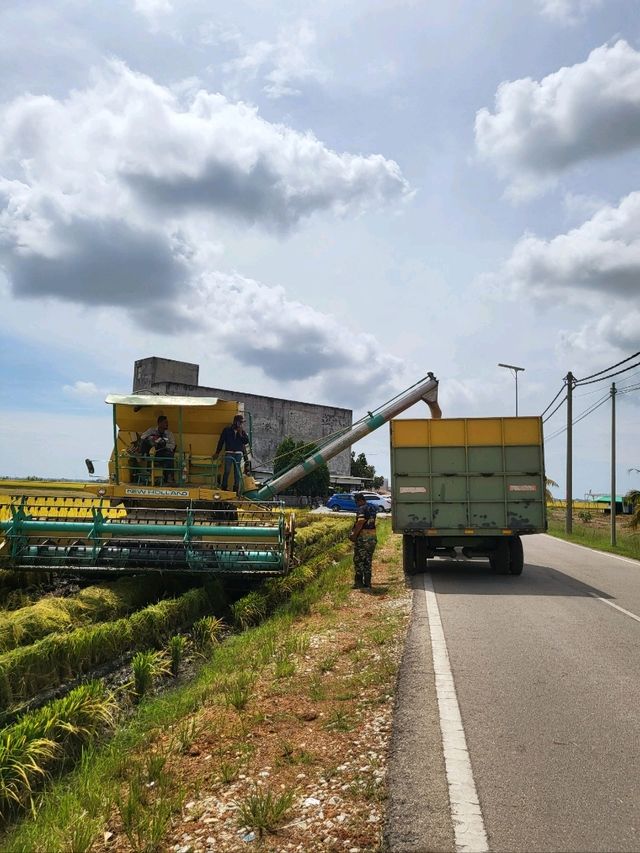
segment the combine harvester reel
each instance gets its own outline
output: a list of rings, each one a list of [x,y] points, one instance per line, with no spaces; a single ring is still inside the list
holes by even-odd
[[[114,508],[91,507],[91,516],[88,520],[80,505],[78,516],[68,514],[64,520],[56,520],[33,511],[26,512],[23,503],[11,505],[12,520],[2,523],[6,543],[0,550],[5,567],[29,570],[113,573],[141,573],[150,572],[277,575],[287,572],[293,549],[293,516],[287,519],[280,503],[254,505],[239,501],[237,505],[238,521],[229,521],[228,501],[221,509],[174,509],[151,507],[137,507],[117,517],[108,517]]]

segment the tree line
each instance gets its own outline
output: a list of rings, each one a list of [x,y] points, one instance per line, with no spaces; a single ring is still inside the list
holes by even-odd
[[[309,444],[303,440],[297,441],[287,435],[277,448],[274,463],[274,477],[288,469],[301,463],[318,449],[317,445]],[[321,498],[325,500],[329,495],[330,489],[330,474],[327,465],[323,464],[286,490],[284,494],[296,496],[308,496]],[[356,454],[352,450],[350,472],[351,476],[361,478],[374,489],[380,488],[383,484],[384,478],[376,474],[375,467],[368,463],[365,453]]]

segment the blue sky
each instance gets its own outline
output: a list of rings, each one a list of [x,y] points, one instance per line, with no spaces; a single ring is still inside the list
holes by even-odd
[[[582,377],[640,350],[640,196],[637,191],[640,138],[640,5],[637,0],[541,0],[429,3],[404,0],[219,3],[213,0],[135,0],[130,2],[10,0],[0,10],[0,288],[3,308],[0,449],[0,473],[80,476],[84,456],[107,456],[111,421],[103,394],[130,389],[133,360],[154,354],[199,362],[203,384],[352,407],[356,416],[433,370],[439,378],[445,417],[512,414],[515,383],[497,362],[520,364],[520,412],[539,414],[558,391],[568,370]],[[609,412],[606,404],[576,426],[574,495],[609,489]],[[639,394],[633,391],[618,398],[620,489],[637,487]],[[558,435],[546,445],[548,474],[563,485],[565,437]],[[360,445],[380,471],[388,473],[387,430]],[[576,390],[576,414],[607,392],[605,384]],[[563,409],[546,425],[549,436],[562,425]]]

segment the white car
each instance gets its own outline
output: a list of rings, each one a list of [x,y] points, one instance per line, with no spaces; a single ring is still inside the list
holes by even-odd
[[[387,512],[391,512],[391,497],[387,495],[381,495],[374,492],[362,492],[367,502],[372,502],[380,511]]]

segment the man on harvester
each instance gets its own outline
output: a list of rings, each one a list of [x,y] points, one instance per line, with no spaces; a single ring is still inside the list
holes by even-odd
[[[246,465],[248,461],[248,451],[249,439],[244,428],[244,415],[235,415],[232,424],[223,429],[214,454],[214,459],[218,457],[224,445],[225,451],[224,468],[221,486],[222,490],[228,490],[229,473],[233,468],[234,474],[234,490],[238,495],[241,490],[241,472],[240,464],[243,457]]]
[[[166,416],[160,415],[157,420],[157,427],[152,427],[146,430],[140,437],[140,456],[149,457],[151,449],[155,448],[155,457],[154,462],[155,466],[161,469],[164,483],[174,482],[173,462],[176,445],[175,439],[168,427],[168,420]]]

